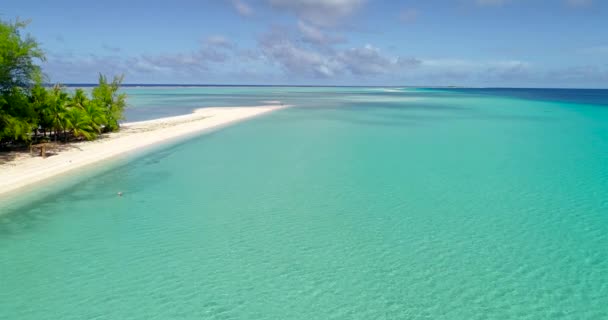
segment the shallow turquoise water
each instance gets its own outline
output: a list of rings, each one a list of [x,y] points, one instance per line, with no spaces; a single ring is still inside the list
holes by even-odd
[[[351,93],[357,95],[362,93],[378,91],[382,89],[367,88],[323,87],[127,87],[122,90],[127,94],[130,108],[126,110],[126,121],[138,121],[190,113],[195,109],[206,107],[247,106],[265,105],[271,102],[282,101],[286,103],[295,103],[305,106],[312,97],[317,102],[322,101],[334,101],[331,105],[335,106],[343,101],[343,95]]]
[[[31,193],[31,203],[0,216],[0,318],[17,319],[608,319],[608,108],[600,104],[564,102],[445,90],[396,90],[390,93],[378,89],[300,90],[280,89],[282,96],[300,106],[240,124],[138,157],[83,181],[72,177],[74,185],[57,194]],[[263,87],[256,95],[272,95]]]

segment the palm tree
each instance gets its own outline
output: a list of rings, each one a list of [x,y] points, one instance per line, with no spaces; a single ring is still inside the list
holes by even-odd
[[[29,135],[31,132],[33,126],[29,123],[22,119],[7,114],[0,110],[0,141],[4,137],[15,140],[22,140],[24,141],[29,140]]]
[[[29,100],[36,114],[38,124],[34,130],[34,135],[36,138],[41,130],[46,138],[46,130],[50,125],[48,120],[45,116],[46,110],[48,106],[48,94],[47,89],[43,87],[39,82],[31,89]]]
[[[83,109],[86,113],[90,120],[92,128],[94,129],[97,134],[101,133],[103,128],[107,123],[105,114],[104,110],[93,103],[85,104]]]
[[[82,89],[78,88],[74,93],[71,98],[69,106],[72,108],[77,108],[85,112],[90,122],[91,128],[93,128],[96,133],[101,133],[102,128],[106,123],[106,119],[104,110],[95,103],[89,100],[86,94]]]
[[[88,97],[87,97],[85,92],[81,88],[77,88],[73,94],[70,99],[69,105],[70,107],[74,107],[82,109],[84,109],[84,105],[88,103],[89,101]]]
[[[56,85],[53,89],[49,91],[49,98],[48,102],[47,115],[50,121],[51,127],[55,133],[55,142],[59,134],[60,130],[65,130],[65,125],[64,121],[66,118],[67,109],[66,111],[66,104],[68,100],[68,95],[63,91],[59,85]]]
[[[92,140],[96,138],[97,134],[91,123],[91,120],[88,115],[86,111],[80,108],[71,107],[66,116],[66,129],[71,130],[75,137],[82,137],[88,140]]]

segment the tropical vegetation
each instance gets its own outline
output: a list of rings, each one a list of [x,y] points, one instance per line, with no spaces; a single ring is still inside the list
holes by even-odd
[[[65,142],[73,140],[93,140],[103,133],[118,130],[126,105],[126,94],[118,92],[124,77],[114,77],[111,82],[103,75],[99,74],[99,84],[88,93],[82,89],[69,90],[61,85],[47,86],[39,63],[45,61],[45,55],[38,42],[29,35],[24,36],[20,33],[28,24],[22,21],[8,22],[0,20],[0,147],[22,146],[36,142],[45,141]]]

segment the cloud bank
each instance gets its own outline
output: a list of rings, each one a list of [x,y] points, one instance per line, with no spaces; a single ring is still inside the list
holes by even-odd
[[[54,80],[78,82],[95,82],[91,75],[101,72],[110,74],[125,73],[129,82],[152,83],[171,81],[182,83],[256,83],[315,84],[380,84],[504,86],[592,86],[597,83],[608,81],[608,66],[579,64],[549,70],[529,61],[514,58],[494,59],[464,59],[448,54],[433,57],[392,51],[371,41],[352,43],[347,36],[356,33],[347,25],[371,2],[363,0],[227,0],[226,5],[237,15],[250,18],[246,21],[261,21],[267,10],[282,17],[287,16],[291,22],[264,27],[253,38],[254,42],[244,45],[226,35],[214,34],[202,38],[197,49],[191,51],[137,54],[127,55],[124,49],[105,44],[97,54],[81,55],[55,53],[50,55],[44,69]],[[396,10],[391,19],[403,22],[396,25],[406,28],[416,27],[420,11],[407,7]],[[597,57],[606,53],[606,46],[598,45],[579,49],[578,54]],[[502,0],[465,0],[479,6],[502,6],[516,1]],[[590,0],[556,0],[573,7],[588,7],[594,3]]]

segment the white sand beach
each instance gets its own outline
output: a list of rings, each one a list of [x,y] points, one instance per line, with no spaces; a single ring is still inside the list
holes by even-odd
[[[97,140],[59,145],[57,150],[50,150],[51,156],[43,158],[38,154],[16,153],[14,159],[0,163],[0,195],[2,195],[50,178],[65,174],[79,168],[148,147],[198,134],[205,131],[217,129],[230,124],[286,107],[274,105],[264,105],[266,106],[206,108],[196,110],[191,114],[138,122],[123,123],[119,132],[108,134]]]

